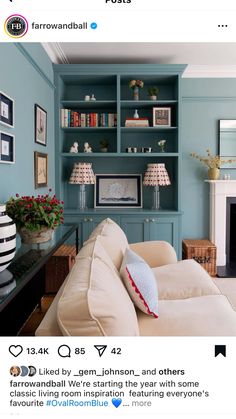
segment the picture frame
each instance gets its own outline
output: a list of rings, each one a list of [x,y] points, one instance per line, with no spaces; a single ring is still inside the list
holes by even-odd
[[[14,100],[1,91],[0,93],[0,123],[9,127],[14,127]]]
[[[0,163],[14,164],[15,162],[15,136],[5,132],[0,131]]]
[[[170,127],[171,125],[171,108],[169,107],[154,107],[153,110],[153,127]]]
[[[96,180],[94,198],[94,208],[142,208],[142,174],[95,174]]]
[[[34,169],[35,187],[36,189],[42,187],[47,187],[48,185],[48,154],[42,153],[35,151],[34,154]]]
[[[48,145],[47,144],[47,113],[42,107],[37,104],[35,104],[35,142],[44,146]]]

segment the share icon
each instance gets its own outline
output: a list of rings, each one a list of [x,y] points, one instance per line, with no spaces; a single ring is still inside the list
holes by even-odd
[[[107,347],[107,345],[94,345],[95,349],[97,349],[99,356],[100,357],[102,356],[105,351]]]

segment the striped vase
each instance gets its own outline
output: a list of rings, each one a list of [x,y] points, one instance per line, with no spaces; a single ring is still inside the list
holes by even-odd
[[[7,268],[7,267],[15,256],[16,246],[16,228],[15,224],[12,220],[6,213],[6,206],[1,204],[0,205],[0,272]]]

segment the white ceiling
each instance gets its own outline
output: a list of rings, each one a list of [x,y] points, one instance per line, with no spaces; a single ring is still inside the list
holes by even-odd
[[[44,43],[43,46],[53,62],[58,63],[78,64],[83,63],[142,63],[171,64],[189,64],[183,77],[236,77],[236,43],[128,43],[76,43]]]

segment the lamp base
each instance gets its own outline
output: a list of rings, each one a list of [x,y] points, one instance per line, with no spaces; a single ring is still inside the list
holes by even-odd
[[[86,200],[86,193],[85,184],[80,184],[79,191],[79,209],[81,210],[85,210],[87,209]]]
[[[160,204],[160,192],[158,184],[157,186],[154,186],[153,191],[152,204],[152,208],[150,209],[155,210],[159,210],[161,209]]]

